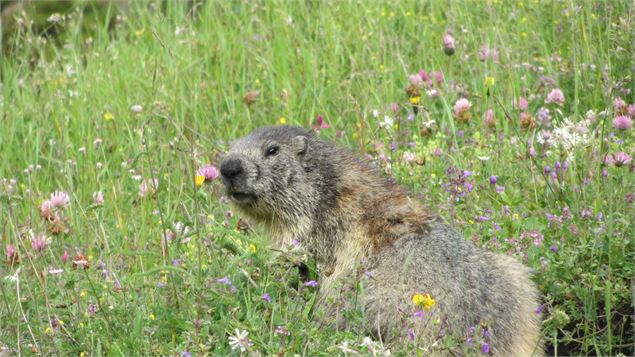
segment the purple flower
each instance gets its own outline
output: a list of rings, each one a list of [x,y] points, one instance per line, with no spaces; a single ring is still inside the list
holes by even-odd
[[[94,315],[96,314],[98,310],[98,306],[95,304],[89,304],[87,308],[87,310],[90,315]]]
[[[604,163],[609,164],[611,164],[617,167],[620,167],[629,164],[632,160],[632,159],[629,155],[624,152],[618,152],[614,154],[609,154],[605,155],[604,162]]]
[[[219,177],[219,172],[217,168],[215,166],[211,165],[207,165],[200,167],[197,171],[196,175],[204,177],[205,182],[206,181],[210,181],[214,180]]]
[[[315,125],[312,127],[316,130],[322,129],[326,129],[330,128],[330,125],[325,123],[324,118],[322,115],[318,115],[316,118],[316,125]]]
[[[32,235],[31,239],[31,243],[32,247],[35,251],[40,252],[46,249],[50,242],[50,239],[45,236],[44,234],[41,234],[37,235]]]
[[[423,310],[419,310],[414,312],[413,316],[419,318],[423,318],[424,316],[424,312]]]
[[[497,176],[493,175],[489,177],[489,181],[490,185],[495,185],[497,182]]]
[[[174,267],[178,267],[182,265],[182,260],[180,259],[174,259],[172,260],[172,264]]]
[[[443,37],[444,48],[444,52],[448,55],[452,55],[455,53],[456,47],[455,40],[453,36],[452,36],[450,32],[446,32]]]
[[[231,281],[226,277],[224,277],[216,280],[217,283],[224,284],[229,286],[233,285]]]
[[[556,245],[552,245],[550,248],[550,249],[553,253],[557,253],[558,251],[558,247]]]
[[[290,335],[289,331],[284,327],[279,325],[280,326],[276,326],[274,333],[281,335],[286,336]]]
[[[593,213],[591,209],[590,208],[586,208],[582,210],[580,214],[583,219],[588,219],[593,217]]]
[[[629,117],[624,115],[621,115],[614,118],[613,123],[614,127],[618,130],[627,130],[632,128],[632,121]]]
[[[614,112],[617,113],[623,113],[627,110],[627,106],[626,102],[622,99],[618,97],[616,97],[613,102],[614,108]]]
[[[549,109],[542,107],[538,110],[536,117],[539,125],[543,127],[549,127],[551,124],[551,118]]]
[[[306,284],[303,285],[310,287],[315,287],[319,284],[315,281],[313,280],[309,281],[304,283]]]
[[[56,208],[60,207],[63,208],[67,207],[70,203],[70,197],[67,192],[59,191],[55,191],[51,196],[50,200],[49,201],[52,208]]]
[[[183,351],[182,353],[181,351],[181,356],[184,357],[190,357],[192,356],[190,352],[188,351]]]
[[[505,191],[505,187],[503,186],[496,185],[495,188],[497,193],[501,193]]]
[[[544,173],[546,174],[550,174],[551,170],[550,166],[548,165],[544,167]]]
[[[490,350],[490,347],[488,343],[487,342],[483,342],[482,348],[482,352],[485,354],[489,354]]]
[[[534,312],[537,314],[541,314],[543,312],[544,308],[544,304],[539,305],[537,308],[536,308]]]
[[[467,338],[466,342],[468,346],[473,346],[473,340],[470,336],[470,338]]]
[[[563,93],[561,89],[557,88],[551,91],[548,95],[545,101],[545,103],[549,104],[551,103],[555,104],[559,106],[563,106],[565,101],[565,98]]]
[[[272,300],[269,294],[268,293],[264,293],[261,298],[265,301],[270,303]]]
[[[408,329],[408,335],[410,340],[413,341],[415,340],[415,336],[414,332],[410,329]]]

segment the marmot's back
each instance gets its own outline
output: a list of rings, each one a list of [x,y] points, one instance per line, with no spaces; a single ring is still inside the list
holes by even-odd
[[[275,242],[285,244],[295,239],[314,256],[320,270],[319,306],[326,309],[328,318],[335,317],[347,302],[332,298],[339,295],[339,282],[359,278],[359,272],[370,272],[371,277],[363,298],[368,333],[379,332],[384,341],[405,341],[411,320],[412,294],[430,293],[438,301],[428,316],[424,316],[414,328],[423,343],[438,335],[430,321],[439,318],[442,332],[464,336],[470,326],[481,324],[488,326],[492,351],[499,355],[530,355],[534,350],[539,351],[539,316],[532,312],[538,306],[536,289],[529,278],[529,270],[509,257],[482,251],[446,225],[438,221],[419,203],[410,199],[400,186],[391,184],[349,151],[336,146],[303,129],[290,127],[263,128],[234,142],[220,169],[228,194],[241,211],[263,225]]]

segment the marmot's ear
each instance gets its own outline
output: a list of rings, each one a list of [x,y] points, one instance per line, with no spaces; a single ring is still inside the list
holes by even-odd
[[[300,135],[295,137],[294,137],[291,142],[291,147],[294,152],[298,155],[302,155],[306,152],[308,144],[308,138],[305,136]]]

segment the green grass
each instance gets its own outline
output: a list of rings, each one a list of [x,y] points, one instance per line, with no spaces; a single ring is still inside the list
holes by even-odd
[[[225,199],[218,180],[197,189],[194,182],[195,169],[206,163],[218,165],[227,142],[258,127],[282,122],[309,127],[320,114],[331,127],[319,135],[373,156],[380,170],[400,181],[480,246],[513,255],[534,269],[543,304],[543,332],[549,354],[634,355],[632,278],[634,274],[634,166],[603,165],[603,156],[621,151],[635,157],[634,130],[614,130],[614,98],[633,104],[633,6],[629,1],[591,2],[491,1],[474,3],[430,1],[377,2],[211,1],[190,7],[183,2],[149,3],[135,1],[116,19],[117,8],[79,2],[64,13],[68,18],[59,23],[18,21],[4,41],[5,53],[1,61],[0,178],[4,178],[0,200],[0,250],[17,249],[14,256],[3,254],[0,287],[0,347],[10,354],[119,355],[240,354],[231,350],[228,338],[238,329],[248,331],[252,350],[264,354],[334,355],[341,352],[343,343],[364,354],[363,334],[322,329],[310,318],[315,289],[305,286],[294,263],[304,258],[293,253],[272,253],[257,226],[247,233],[235,229],[240,218]],[[560,127],[566,118],[581,124],[590,109],[598,119],[587,126],[587,141],[567,151],[536,143],[541,131]],[[423,95],[414,121],[405,119],[414,112],[406,94],[408,76],[421,70],[442,71],[445,77],[436,100]],[[65,232],[53,235],[37,209],[56,190],[70,193],[71,204],[61,212]],[[551,109],[552,128],[522,128],[512,98],[528,98],[528,112],[535,118],[541,106]],[[447,349],[479,353],[465,344],[465,336],[447,337],[418,354],[447,353]],[[471,120],[462,123],[453,116],[454,102],[465,95],[471,103]],[[137,177],[160,180],[156,193],[140,197]],[[50,245],[38,253],[31,245],[29,230],[51,236]],[[465,184],[445,174],[450,167],[470,171],[471,193]],[[455,55],[443,53],[443,33],[450,28],[457,42]],[[548,93],[560,87],[565,95],[564,107],[543,103]],[[72,269],[70,260],[80,253],[90,260],[89,269]],[[484,45],[499,50],[499,61],[478,59]],[[173,241],[163,232],[179,224],[190,228]],[[249,91],[260,91],[257,101],[248,107],[242,97]],[[566,162],[554,180],[543,168]],[[495,125],[489,127],[482,118],[489,108],[495,112]],[[461,186],[461,198],[448,192],[448,182]],[[104,193],[104,206],[93,205],[93,192]],[[423,165],[405,162],[403,152],[413,153]],[[387,114],[396,122],[386,129],[379,126]],[[499,193],[488,182],[493,174],[504,191]],[[433,128],[422,131],[423,121],[435,120]],[[403,354],[414,354],[415,346],[403,346]],[[485,77],[495,78],[494,86],[485,86]],[[133,104],[144,107],[139,114],[131,110]],[[534,245],[535,232],[545,240]],[[391,102],[399,105],[398,113],[391,112]],[[227,276],[232,286],[217,281]],[[537,155],[530,155],[530,138]],[[261,299],[268,292],[272,302]],[[61,260],[65,250],[71,259]]]

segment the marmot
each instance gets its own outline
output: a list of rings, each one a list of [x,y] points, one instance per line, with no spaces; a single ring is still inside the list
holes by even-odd
[[[405,189],[381,176],[366,162],[349,151],[321,139],[311,131],[296,127],[279,126],[259,129],[233,142],[220,168],[227,194],[243,213],[262,224],[274,243],[286,244],[296,239],[315,259],[320,268],[318,302],[332,312],[339,290],[338,279],[366,279],[365,291],[357,303],[363,311],[366,331],[389,343],[404,343],[416,336],[418,341],[429,340],[440,333],[426,322],[426,314],[434,316],[436,327],[443,326],[444,332],[464,337],[473,326],[486,326],[491,354],[502,356],[526,356],[543,354],[540,345],[540,315],[535,312],[538,305],[538,292],[530,278],[530,270],[510,257],[481,250],[465,239],[437,216],[428,212],[421,204],[409,198]],[[414,294],[428,294],[437,303],[420,318],[423,322],[406,329],[404,316],[412,318]]]

